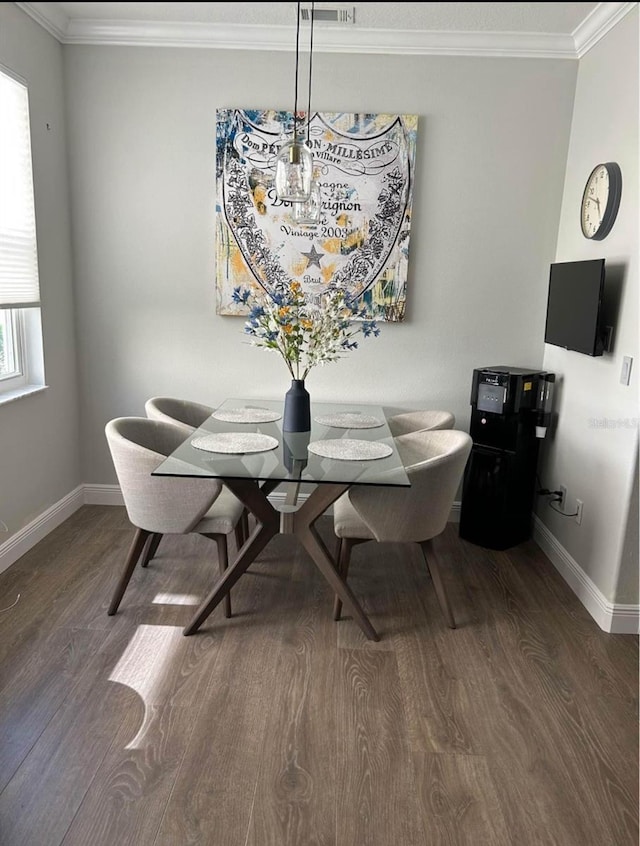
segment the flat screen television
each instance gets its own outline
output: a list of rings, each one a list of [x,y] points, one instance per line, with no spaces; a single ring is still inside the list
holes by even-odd
[[[602,355],[604,350],[604,335],[601,323],[601,313],[605,274],[605,259],[595,259],[551,264],[544,342],[592,356]]]

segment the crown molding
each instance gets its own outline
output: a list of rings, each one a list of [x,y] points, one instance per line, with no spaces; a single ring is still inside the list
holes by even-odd
[[[315,32],[314,51],[335,53],[339,52],[402,55],[432,55],[577,59],[586,52],[638,3],[601,3],[572,34],[425,31],[340,28],[318,26]],[[294,51],[294,27],[270,26],[225,25],[181,22],[120,21],[68,18],[56,3],[16,3],[63,45],[95,45],[181,47],[243,50]]]
[[[57,3],[51,2],[35,2],[31,3],[17,2],[15,5],[21,9],[40,25],[61,43],[65,43],[65,39],[69,26],[70,20]]]
[[[615,25],[634,8],[638,6],[638,2],[608,2],[599,4],[572,33],[574,39],[576,55],[579,59],[584,55]]]
[[[445,55],[549,57],[576,59],[573,37],[560,35],[505,33],[443,32],[362,29],[357,31],[342,29],[327,29],[320,32],[316,28],[314,52],[414,55]],[[263,27],[235,25],[216,25],[136,22],[118,23],[99,21],[86,22],[72,20],[64,40],[66,44],[98,44],[260,50],[293,52],[296,31],[289,27]]]

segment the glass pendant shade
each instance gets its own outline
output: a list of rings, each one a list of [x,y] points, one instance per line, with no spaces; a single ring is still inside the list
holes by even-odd
[[[294,203],[291,215],[293,221],[297,224],[303,226],[312,226],[316,225],[320,222],[321,204],[321,193],[319,184],[313,179],[309,198],[305,201]]]
[[[275,185],[276,193],[280,200],[298,203],[308,200],[310,196],[313,173],[313,162],[311,153],[302,140],[290,140],[281,147],[276,160]]]

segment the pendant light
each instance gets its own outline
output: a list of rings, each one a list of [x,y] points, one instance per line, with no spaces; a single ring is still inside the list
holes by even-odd
[[[298,138],[298,90],[299,48],[301,4],[298,0],[297,7],[295,82],[295,90],[292,139],[283,144],[276,159],[275,188],[278,199],[296,203],[308,200],[311,193],[311,185],[313,173],[313,162],[311,154],[303,139]]]
[[[291,215],[292,220],[299,226],[315,226],[320,222],[321,208],[322,204],[320,187],[315,178],[312,181],[309,198],[305,201],[298,202],[294,203]]]
[[[313,171],[313,160],[312,163],[312,178],[309,197],[305,200],[294,203],[291,216],[295,223],[302,226],[315,226],[320,222],[321,206],[321,193],[319,184]],[[312,80],[313,27],[314,21],[314,2],[311,3],[311,11],[310,45],[309,62],[309,79],[307,121],[307,148],[310,149],[311,94]]]

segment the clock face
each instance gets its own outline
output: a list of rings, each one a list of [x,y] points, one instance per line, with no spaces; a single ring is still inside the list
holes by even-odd
[[[586,238],[596,240],[603,240],[611,230],[616,218],[620,203],[622,187],[622,179],[619,165],[614,162],[598,164],[590,174],[585,187],[581,203],[580,218],[582,233]]]
[[[581,213],[581,222],[583,234],[588,238],[593,238],[600,228],[608,200],[609,192],[609,174],[607,169],[604,165],[600,165],[593,170],[588,180],[583,197]]]

